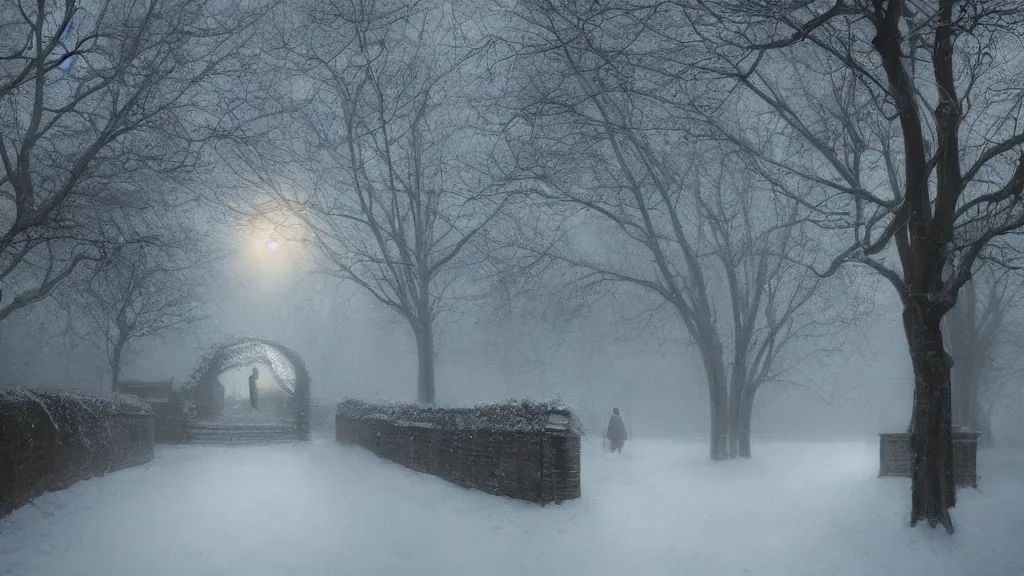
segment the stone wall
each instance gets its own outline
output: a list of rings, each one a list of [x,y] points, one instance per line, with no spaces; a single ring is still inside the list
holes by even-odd
[[[169,444],[186,443],[188,439],[187,430],[192,419],[187,411],[176,398],[172,397],[163,401],[147,401],[154,413],[155,420],[154,425],[154,434],[155,442],[161,444]]]
[[[335,423],[337,441],[347,444],[357,444],[381,456],[414,470],[434,475],[456,484],[490,493],[543,504],[577,498],[580,494],[580,433],[577,420],[567,408],[551,404],[529,403],[511,403],[469,408],[443,408],[393,404],[379,405],[346,399],[339,405]]]
[[[910,435],[906,433],[881,433],[880,438],[880,467],[879,476],[888,476],[911,477],[911,462]],[[978,432],[953,431],[953,442],[954,474],[957,486],[964,486],[977,487],[977,458]]]
[[[63,489],[78,481],[152,460],[154,444],[154,416],[149,407],[135,399],[122,396],[96,398],[62,391],[0,390],[0,516],[4,516],[43,492]]]
[[[122,381],[118,388],[120,393],[138,398],[152,409],[155,418],[154,423],[154,438],[156,443],[184,443],[188,441],[187,432],[188,426],[193,417],[186,404],[186,400],[175,380],[171,379],[167,381]]]

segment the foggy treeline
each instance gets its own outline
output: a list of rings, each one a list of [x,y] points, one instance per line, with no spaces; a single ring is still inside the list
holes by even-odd
[[[981,430],[987,438],[1018,434],[1024,395],[1019,383],[1021,285],[1018,230],[1024,222],[1023,11],[1015,0],[790,2],[735,0],[659,2],[621,1],[107,0],[0,4],[0,148],[3,219],[0,235],[0,358],[5,384],[115,390],[122,379],[186,378],[201,349],[231,333],[286,341],[307,358],[320,399],[352,395],[450,403],[558,395],[597,432],[614,405],[639,434],[702,436],[713,459],[751,456],[751,432],[859,433],[911,427],[915,442],[914,517],[948,524],[951,425]]]

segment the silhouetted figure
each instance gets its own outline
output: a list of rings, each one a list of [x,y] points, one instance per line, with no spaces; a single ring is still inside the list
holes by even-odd
[[[612,451],[621,453],[624,443],[627,439],[627,434],[623,419],[620,415],[618,408],[613,408],[613,414],[610,419],[607,429],[606,435],[610,442]]]
[[[259,377],[258,369],[253,366],[252,372],[248,379],[250,402],[251,406],[254,410],[258,410],[258,399],[256,383]]]

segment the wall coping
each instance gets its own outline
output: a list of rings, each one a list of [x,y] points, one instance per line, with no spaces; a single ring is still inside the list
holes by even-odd
[[[405,421],[395,421],[390,423],[396,426],[412,427],[430,429],[434,429],[438,427],[433,424],[425,422]],[[378,418],[378,419],[387,421],[387,419],[383,417]]]
[[[970,436],[977,437],[981,435],[981,432],[977,431],[963,430],[953,430],[951,435],[955,437],[960,436]],[[909,437],[911,433],[905,432],[883,432],[878,435],[883,438],[890,437]]]
[[[570,409],[559,402],[541,402],[528,400],[466,406],[423,405],[397,402],[387,402],[375,403],[347,397],[339,403],[335,416],[355,420],[382,420],[394,425],[412,425],[423,428],[465,431],[526,432],[540,433],[550,430],[583,437],[582,426]]]

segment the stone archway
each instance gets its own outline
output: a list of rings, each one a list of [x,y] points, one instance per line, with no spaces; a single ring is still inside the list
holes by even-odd
[[[224,414],[224,389],[219,380],[220,375],[229,370],[258,363],[266,364],[281,388],[291,396],[290,406],[297,439],[309,440],[310,380],[308,371],[302,358],[292,349],[280,343],[268,339],[254,338],[238,338],[217,345],[201,357],[190,379],[191,394],[199,420],[213,420]]]

